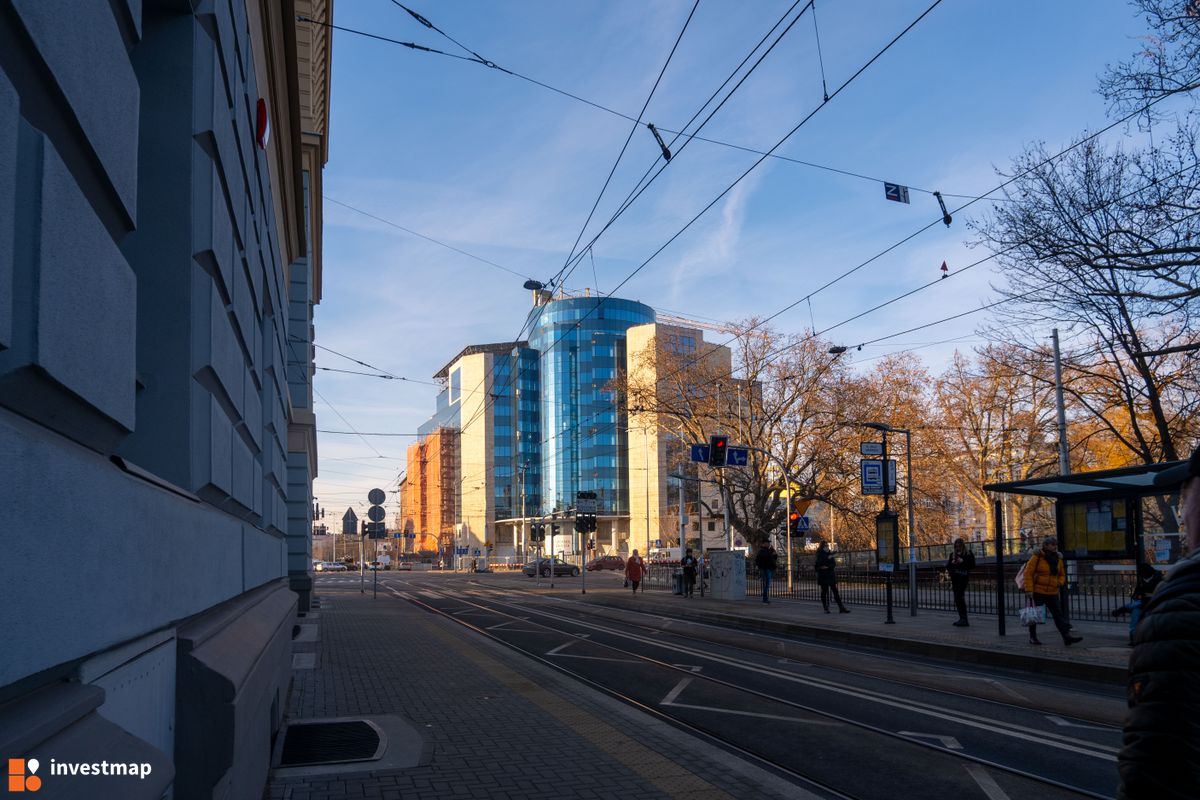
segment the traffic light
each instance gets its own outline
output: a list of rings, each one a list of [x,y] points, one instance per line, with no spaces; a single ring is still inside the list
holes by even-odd
[[[576,527],[578,532],[583,533],[588,533],[596,531],[596,514],[585,512],[577,513],[576,520]]]
[[[712,435],[709,441],[709,458],[708,462],[711,467],[720,468],[725,467],[727,456],[727,437],[723,435]]]
[[[552,523],[550,527],[551,529],[551,536],[554,537],[560,535],[561,526],[557,523]]]
[[[792,534],[798,534],[802,533],[801,526],[801,514],[796,510],[791,510],[789,517],[789,526]]]

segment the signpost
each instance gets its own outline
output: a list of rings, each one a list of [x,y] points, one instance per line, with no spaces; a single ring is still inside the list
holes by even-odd
[[[357,516],[352,508],[348,508],[342,519],[343,523],[342,535],[354,535],[357,531],[357,525],[358,521]]]
[[[863,495],[883,495],[883,462],[878,459],[862,459],[860,463],[860,487]],[[888,494],[896,494],[896,461],[888,458]]]

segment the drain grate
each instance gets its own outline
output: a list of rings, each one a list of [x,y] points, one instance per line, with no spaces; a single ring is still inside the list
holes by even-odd
[[[378,759],[381,739],[375,727],[365,720],[298,724],[287,727],[279,766],[294,766],[324,764]]]

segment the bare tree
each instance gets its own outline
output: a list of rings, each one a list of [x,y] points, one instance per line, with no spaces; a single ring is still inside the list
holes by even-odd
[[[1200,80],[1200,5],[1190,0],[1135,0],[1131,4],[1145,19],[1149,32],[1143,39],[1144,46],[1129,60],[1108,68],[1100,80],[1100,90],[1117,111],[1131,111],[1160,96],[1188,91]]]
[[[1001,307],[1009,338],[1036,350],[1025,332],[1055,326],[1079,333],[1085,346],[1066,353],[1065,361],[1075,373],[1090,380],[1076,382],[1072,393],[1087,415],[1101,422],[1137,461],[1148,463],[1178,457],[1175,440],[1194,425],[1195,399],[1178,390],[1188,380],[1175,369],[1195,370],[1194,349],[1180,362],[1154,353],[1197,346],[1194,320],[1198,290],[1200,179],[1195,137],[1190,133],[1177,137],[1171,150],[1109,151],[1091,140],[1052,162],[1038,145],[1015,160],[1008,199],[985,218],[971,224],[978,241],[996,252],[1005,282],[996,289],[1012,301]]]
[[[725,355],[710,345],[702,353],[676,352],[660,344],[630,355],[630,372],[619,377],[612,388],[624,395],[631,421],[670,431],[681,442],[702,442],[718,432],[729,436],[730,445],[745,445],[772,453],[774,461],[752,450],[746,468],[725,468],[716,476],[727,495],[732,527],[751,544],[758,545],[784,525],[785,491],[806,499],[826,499],[825,475],[845,469],[831,466],[842,454],[832,443],[835,437],[844,436],[837,411],[838,384],[844,383],[845,367],[828,352],[829,344],[804,335],[783,336],[773,331],[756,328],[753,319],[739,326],[744,334],[735,340],[733,353]],[[790,487],[778,464],[782,463],[795,484]]]

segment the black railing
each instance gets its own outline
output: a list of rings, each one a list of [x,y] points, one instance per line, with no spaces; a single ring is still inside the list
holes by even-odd
[[[1115,622],[1111,612],[1127,602],[1135,582],[1134,566],[1130,562],[1123,571],[1094,571],[1092,562],[1071,562],[1074,566],[1066,590],[1068,614],[1072,619]],[[838,552],[837,585],[843,601],[848,604],[882,606],[886,604],[886,574],[876,570],[874,552]],[[917,565],[915,590],[918,610],[955,611],[951,585],[942,569],[944,558]],[[801,600],[819,600],[820,592],[812,559],[802,556],[793,563],[792,587],[789,592],[785,566],[776,571],[769,593],[771,597]],[[977,567],[970,579],[966,595],[969,615],[995,616],[997,599],[993,559],[977,555]],[[1015,585],[1014,578],[1025,556],[1006,556],[1004,590],[1006,615],[1016,617],[1025,602],[1024,591]],[[643,586],[647,591],[673,591],[676,565],[649,565]],[[906,609],[910,606],[907,562],[893,575],[893,604],[896,609]],[[759,570],[747,561],[747,597],[761,597]]]

